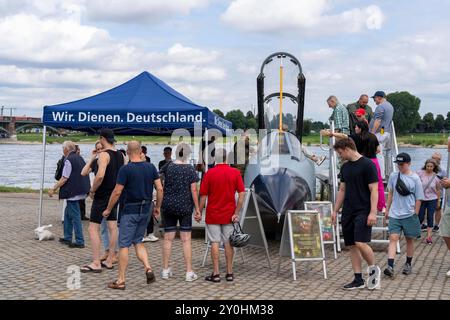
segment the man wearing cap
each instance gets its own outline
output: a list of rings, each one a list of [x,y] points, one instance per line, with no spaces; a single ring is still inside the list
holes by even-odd
[[[377,106],[375,110],[374,115],[370,122],[369,126],[370,132],[375,134],[379,141],[384,154],[380,155],[384,159],[380,159],[382,170],[384,172],[383,176],[388,176],[393,170],[391,161],[392,137],[392,124],[394,109],[391,103],[386,100],[386,93],[382,91],[378,91],[372,96]]]
[[[366,117],[367,115],[366,111],[362,108],[358,109],[355,112],[356,117],[358,121],[366,121],[364,122],[368,123],[368,121]]]
[[[107,208],[109,199],[115,187],[119,169],[124,165],[125,158],[121,152],[116,150],[114,143],[116,142],[113,131],[107,128],[100,131],[100,142],[102,146],[102,152],[98,154],[98,160],[97,164],[98,168],[96,175],[89,194],[93,200],[90,217],[89,232],[92,248],[93,263],[81,267],[81,272],[91,272],[98,273],[102,271],[102,267],[109,269],[113,269],[114,250],[109,250],[109,255],[105,262],[100,262],[100,252],[101,248],[100,233],[100,227],[103,217],[103,211]],[[117,239],[117,206],[114,206],[107,218],[107,222],[109,233],[109,248],[115,248]]]
[[[400,238],[402,231],[406,239],[406,260],[402,272],[405,276],[411,274],[412,270],[412,262],[414,251],[414,239],[420,236],[420,224],[418,216],[421,205],[421,201],[424,197],[422,184],[418,175],[410,170],[411,158],[408,153],[401,153],[396,156],[395,164],[397,163],[399,171],[391,173],[388,183],[388,200],[385,215],[389,220],[388,228],[389,232],[388,265],[383,273],[390,278],[394,278],[394,260],[396,253],[396,245]],[[400,182],[404,188],[398,185]]]
[[[391,103],[386,100],[386,96],[385,92],[381,91],[377,91],[372,97],[374,100],[377,106],[375,110],[374,115],[370,122],[370,131],[375,134],[380,132],[383,127],[384,131],[390,133],[392,132],[392,128],[391,124],[393,119],[394,109]]]
[[[367,94],[362,94],[357,102],[347,105],[347,108],[350,113],[354,113],[355,114],[358,109],[362,109],[366,112],[365,113],[364,115],[368,122],[370,122],[373,116],[373,112],[371,107],[368,105],[369,97]]]

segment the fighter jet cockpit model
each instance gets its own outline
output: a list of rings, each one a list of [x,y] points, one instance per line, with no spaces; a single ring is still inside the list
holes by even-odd
[[[288,210],[304,209],[304,202],[314,200],[316,187],[314,163],[303,155],[301,143],[303,124],[305,88],[305,78],[299,61],[289,53],[279,52],[271,55],[263,62],[257,81],[258,113],[258,125],[259,133],[258,151],[250,160],[245,173],[245,183],[246,187],[254,186],[266,233],[271,234],[275,233],[279,235],[282,225],[281,221]]]

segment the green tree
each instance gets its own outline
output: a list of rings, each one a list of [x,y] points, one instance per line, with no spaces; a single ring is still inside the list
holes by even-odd
[[[242,111],[240,110],[232,110],[227,113],[225,117],[228,121],[232,122],[233,126],[233,129],[245,129],[246,123],[246,119]]]
[[[312,122],[312,120],[310,119],[305,119],[303,122],[303,130],[302,135],[305,136],[309,136],[311,132]]]
[[[445,125],[445,119],[443,115],[439,114],[438,114],[435,119],[434,126],[436,132],[440,132],[444,129]]]
[[[434,130],[434,124],[435,122],[433,113],[429,112],[424,115],[422,121],[423,119],[424,128],[426,132],[433,132]]]
[[[446,130],[450,130],[450,112],[448,112],[447,115],[445,122],[445,128]]]
[[[255,116],[252,111],[248,111],[245,117],[246,119],[246,128],[249,129],[257,129],[257,120]]]
[[[213,112],[219,116],[223,118],[225,118],[225,117],[224,113],[220,110],[218,109],[214,109]]]
[[[421,102],[419,98],[412,95],[408,92],[404,91],[400,92],[391,93],[387,95],[387,100],[393,105],[394,109],[394,113],[393,120],[395,124],[395,128],[398,133],[404,133],[408,132],[412,130],[416,127],[419,122],[421,118],[419,112],[420,104]]]

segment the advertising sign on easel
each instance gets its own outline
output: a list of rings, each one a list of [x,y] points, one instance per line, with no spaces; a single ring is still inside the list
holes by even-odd
[[[278,274],[279,274],[281,263],[281,258],[285,256],[290,256],[292,265],[293,279],[297,280],[296,271],[296,262],[307,261],[322,261],[323,265],[324,278],[327,279],[327,275],[322,230],[320,215],[317,211],[305,210],[291,210],[287,212],[284,223],[279,255]]]
[[[337,248],[336,235],[336,231],[335,227],[332,222],[332,217],[333,207],[331,202],[327,201],[306,201],[305,204],[305,210],[310,210],[319,212],[321,221],[323,241],[324,244],[333,244],[334,252],[334,258],[337,259]]]
[[[268,246],[260,213],[254,189],[250,188],[251,189],[246,189],[246,194],[240,216],[240,223],[245,232],[251,235],[248,245],[249,246],[264,248],[265,249],[268,266],[271,269],[270,257],[269,253]]]

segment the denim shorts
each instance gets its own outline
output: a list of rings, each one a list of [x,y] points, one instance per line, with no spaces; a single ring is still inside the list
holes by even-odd
[[[388,229],[390,234],[397,234],[401,235],[402,231],[406,238],[418,238],[421,234],[421,230],[420,226],[419,217],[415,214],[411,216],[403,219],[389,218],[389,222]]]
[[[179,221],[180,231],[181,232],[191,232],[192,230],[192,214],[186,215],[175,215],[168,213],[164,214],[163,212],[164,224],[164,231],[167,232],[176,232],[177,228],[177,224]]]
[[[145,234],[147,226],[150,216],[150,208],[151,204],[150,203],[143,205],[130,205],[126,204],[123,209],[121,216],[119,228],[119,248],[128,248],[132,245],[140,244]]]

